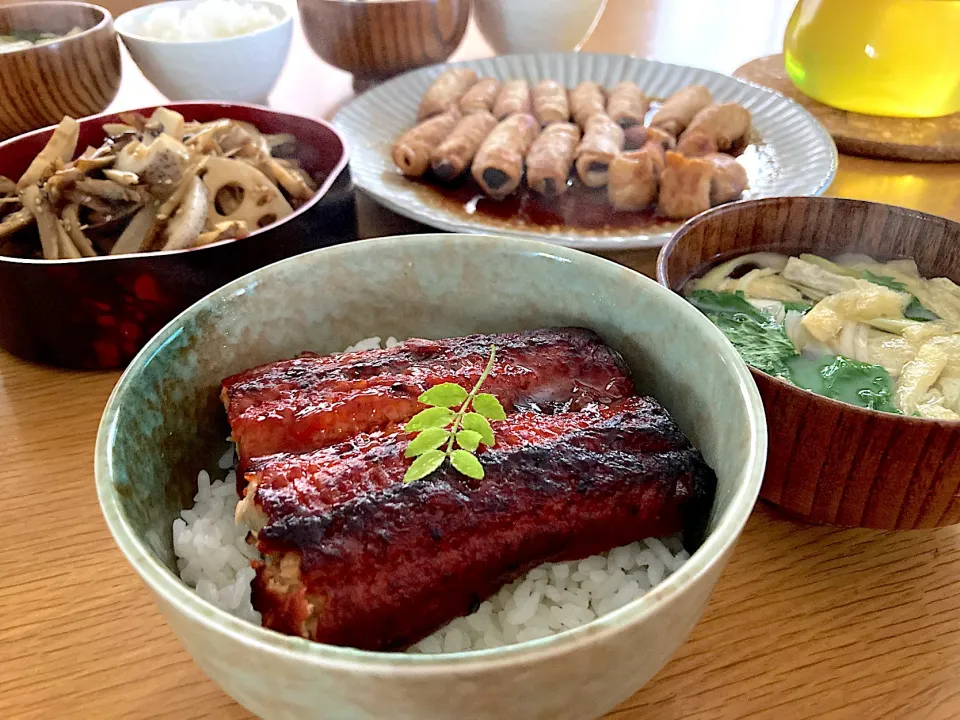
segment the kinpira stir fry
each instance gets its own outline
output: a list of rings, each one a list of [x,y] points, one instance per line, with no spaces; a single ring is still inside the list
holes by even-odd
[[[290,135],[266,135],[250,124],[225,118],[206,123],[185,121],[181,113],[158,107],[149,118],[133,112],[121,115],[122,122],[103,125],[105,140],[99,147],[88,147],[76,157],[80,127],[76,120],[65,116],[46,145],[17,182],[0,175],[0,255],[65,259],[193,248],[228,239],[238,239],[287,216],[313,196],[317,185],[292,157],[296,139]]]

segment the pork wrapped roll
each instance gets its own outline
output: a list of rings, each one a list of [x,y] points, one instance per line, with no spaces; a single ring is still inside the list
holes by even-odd
[[[676,150],[682,154],[696,156],[719,152],[728,152],[735,148],[740,148],[744,145],[750,128],[751,118],[749,111],[734,102],[710,105],[698,112],[680,138]]]
[[[447,112],[424,121],[402,135],[395,141],[391,152],[393,161],[405,176],[413,178],[421,177],[430,166],[432,152],[454,129],[460,118],[459,110],[453,108]]]
[[[448,137],[435,148],[431,155],[431,163],[434,173],[442,180],[449,181],[461,175],[469,166],[483,142],[497,124],[496,120],[490,112],[483,111],[463,116]]]
[[[482,78],[463,95],[459,102],[460,111],[464,114],[470,114],[478,112],[492,112],[493,107],[500,90],[500,83],[494,78]]]
[[[526,159],[528,186],[536,192],[546,197],[554,197],[564,193],[568,187],[567,183],[574,160],[577,146],[581,136],[578,126],[566,122],[552,124],[543,130],[531,147]]]
[[[424,95],[419,106],[417,119],[420,121],[445,112],[457,106],[459,101],[469,88],[477,82],[478,77],[475,71],[463,68],[453,68],[444,72],[433,82]]]
[[[522,113],[509,116],[495,127],[481,145],[472,165],[472,175],[485,193],[494,198],[500,199],[510,194],[520,185],[524,171],[524,158],[539,133],[539,124],[532,115]]]
[[[499,92],[494,105],[493,114],[497,119],[501,120],[513,114],[530,114],[532,109],[531,91],[528,83],[523,80],[511,80],[504,83]]]
[[[577,150],[575,163],[578,176],[587,187],[603,187],[607,182],[610,164],[623,148],[624,132],[622,128],[605,114],[595,114],[587,122],[583,137]]]
[[[697,113],[712,102],[712,95],[706,87],[698,85],[691,85],[676,92],[667,99],[656,112],[650,122],[650,126],[661,129],[677,138],[691,122]]]
[[[586,124],[590,117],[596,114],[604,114],[606,110],[605,96],[603,88],[597,83],[587,81],[581,83],[569,93],[569,99],[572,118],[582,129],[586,130]]]
[[[534,114],[542,126],[547,126],[553,123],[566,123],[570,118],[570,107],[568,93],[564,86],[554,80],[542,80],[533,90],[533,104]]]
[[[625,129],[638,125],[643,125],[645,116],[649,107],[649,100],[635,83],[629,82],[621,82],[611,91],[606,108],[607,114],[616,122]]]

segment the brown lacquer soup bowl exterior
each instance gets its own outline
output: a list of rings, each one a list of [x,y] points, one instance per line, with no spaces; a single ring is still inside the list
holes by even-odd
[[[769,454],[761,496],[793,515],[815,523],[888,529],[930,528],[960,522],[960,423],[906,417],[863,409],[828,399],[751,368],[764,402],[769,431]],[[657,270],[660,283],[678,292],[689,278],[719,260],[763,249],[791,255],[807,252],[829,257],[848,252],[863,252],[878,259],[913,258],[924,277],[946,277],[960,282],[960,223],[903,208],[854,200],[820,197],[787,197],[737,202],[699,215],[682,226],[660,253]]]
[[[166,104],[189,120],[206,121],[229,118],[252,123],[265,133],[291,133],[296,137],[299,163],[318,181],[319,189],[313,198],[285,219],[251,233],[248,237],[185,250],[65,260],[24,259],[0,256],[0,347],[24,359],[68,368],[105,369],[124,366],[159,329],[186,307],[235,278],[283,258],[356,238],[356,219],[353,192],[347,169],[347,147],[336,129],[321,121],[247,105],[202,103]],[[50,138],[51,127],[0,143],[0,175],[17,179]],[[117,114],[107,114],[82,120],[78,148],[101,145],[103,123],[120,121]],[[148,116],[154,107],[137,110]]]
[[[457,49],[465,34],[470,16],[471,0],[380,0],[376,2],[356,2],[352,0],[297,0],[304,33],[312,49],[324,61],[354,75],[354,85],[358,89],[410,70],[444,61]]]
[[[111,14],[103,8],[85,3],[50,0],[0,6],[0,36],[23,31],[65,34],[78,27],[82,33],[30,48],[0,53],[0,140],[58,122],[64,114],[79,117],[101,112],[116,96],[121,81],[121,56]]]

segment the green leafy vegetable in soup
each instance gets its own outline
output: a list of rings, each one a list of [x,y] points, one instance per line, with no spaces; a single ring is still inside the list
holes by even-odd
[[[960,422],[960,288],[947,278],[923,279],[913,260],[894,260],[882,263],[863,255],[845,255],[831,260],[808,254],[792,257],[765,252],[746,255],[721,263],[685,287],[684,295],[722,331],[751,366],[823,396],[878,411]]]

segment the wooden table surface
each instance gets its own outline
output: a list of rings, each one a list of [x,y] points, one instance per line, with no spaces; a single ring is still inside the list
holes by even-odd
[[[761,504],[751,519],[704,616],[686,644],[655,679],[608,717],[624,720],[783,718],[887,718],[927,720],[960,716],[960,527],[901,534],[800,526]],[[146,590],[115,547],[100,516],[93,480],[93,448],[98,419],[118,373],[71,373],[27,364],[0,353],[0,676],[0,718],[250,717],[195,667],[155,609]],[[729,72],[753,57],[778,51],[793,1],[612,0],[586,50],[629,53]],[[898,164],[842,156],[838,175],[829,193],[908,206],[960,220],[960,165]],[[351,96],[350,77],[319,62],[298,34],[286,69],[270,101],[274,107],[327,116]],[[415,231],[420,228],[361,198],[359,232],[365,236]],[[127,58],[118,109],[163,100]],[[473,27],[456,57],[477,57],[490,51]],[[641,251],[613,257],[650,274],[655,254]]]

